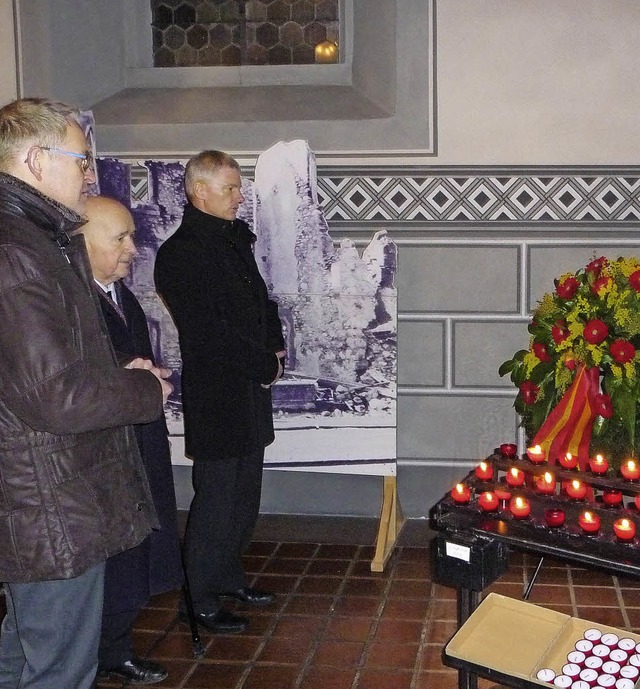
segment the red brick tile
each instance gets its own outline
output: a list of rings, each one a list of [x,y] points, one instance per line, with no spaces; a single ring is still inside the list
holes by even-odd
[[[270,665],[256,664],[252,669],[242,685],[242,689],[291,689],[294,685],[300,671],[298,667],[287,665]],[[234,685],[230,684],[223,689],[228,689]]]
[[[416,621],[385,619],[381,619],[377,628],[375,637],[377,641],[392,643],[404,643],[419,642],[423,628],[423,623]]]
[[[306,672],[300,685],[300,689],[351,689],[356,670],[354,668],[348,669],[343,669],[320,666],[311,666]]]
[[[185,689],[229,689],[229,687],[234,687],[242,675],[244,668],[242,664],[216,663],[199,663],[191,675],[183,685]]]
[[[324,639],[337,639],[357,641],[362,641],[366,640],[370,632],[372,625],[372,619],[364,617],[332,617],[329,621],[324,634]]]
[[[361,673],[357,685],[358,689],[410,689],[412,676],[412,672],[400,670],[387,671],[374,668],[365,667]]]
[[[418,643],[412,644],[406,644],[380,643],[376,642],[370,646],[366,661],[367,667],[393,667],[407,669],[413,669],[416,663],[416,657],[419,647]]]
[[[364,643],[359,642],[340,640],[342,641],[323,641],[318,644],[313,660],[314,665],[328,666],[342,668],[349,668],[357,665],[361,657],[364,647]]]

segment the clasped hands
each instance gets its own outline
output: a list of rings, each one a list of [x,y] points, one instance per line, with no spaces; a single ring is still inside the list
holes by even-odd
[[[169,396],[173,390],[173,385],[167,381],[172,372],[170,369],[155,366],[151,360],[140,357],[137,357],[125,365],[124,368],[131,369],[142,369],[150,371],[159,380],[162,389],[163,403],[164,405],[166,403]]]
[[[286,354],[286,350],[280,350],[275,353],[278,359],[278,371],[276,376],[273,381],[269,384],[261,384],[261,387],[268,389],[274,385],[282,376],[284,372],[283,360]]]

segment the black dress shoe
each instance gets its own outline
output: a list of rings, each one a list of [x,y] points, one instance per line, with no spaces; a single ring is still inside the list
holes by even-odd
[[[141,659],[134,656],[134,657],[116,666],[103,668],[99,668],[98,673],[98,678],[103,679],[115,678],[127,680],[130,684],[137,685],[145,685],[157,683],[163,681],[168,675],[167,670],[159,664],[151,661]]]
[[[196,620],[198,624],[213,633],[222,634],[239,633],[245,630],[249,624],[249,620],[245,617],[236,615],[228,610],[222,608],[216,612],[206,613],[196,613]],[[189,619],[186,612],[179,611],[178,616],[180,622],[189,624]]]
[[[273,593],[263,591],[249,587],[244,587],[234,591],[220,594],[220,597],[233,599],[245,605],[256,607],[260,607],[268,605],[274,602],[277,596]]]

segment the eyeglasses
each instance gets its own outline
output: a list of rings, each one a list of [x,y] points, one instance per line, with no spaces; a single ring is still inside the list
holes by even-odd
[[[88,151],[84,153],[76,153],[53,147],[42,146],[39,148],[50,152],[68,156],[81,160],[80,166],[83,173],[86,173],[89,169],[93,167],[93,157],[92,153]]]

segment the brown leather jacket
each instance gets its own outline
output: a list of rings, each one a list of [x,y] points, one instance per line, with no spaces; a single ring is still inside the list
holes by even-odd
[[[140,543],[157,522],[133,429],[126,424],[150,422],[163,413],[160,384],[148,371],[123,369],[118,366],[99,309],[82,236],[68,237],[83,221],[77,214],[39,194],[36,190],[12,176],[0,173],[0,581],[21,582],[75,577],[114,554]]]

